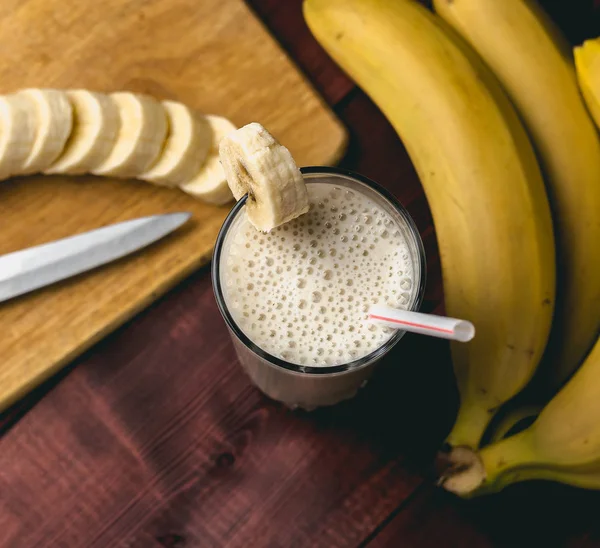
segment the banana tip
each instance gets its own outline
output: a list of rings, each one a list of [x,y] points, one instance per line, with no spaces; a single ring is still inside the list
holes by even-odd
[[[438,474],[438,478],[437,485],[442,487],[448,491],[465,498],[471,496],[484,482],[486,475],[483,463],[477,453],[468,447],[458,446],[450,449],[446,448],[442,448],[438,453],[435,460],[435,467]]]

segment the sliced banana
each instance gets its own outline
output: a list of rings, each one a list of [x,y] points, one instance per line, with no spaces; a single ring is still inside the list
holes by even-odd
[[[179,186],[183,191],[210,204],[221,205],[225,204],[233,200],[233,196],[226,179],[225,174],[219,158],[219,142],[226,135],[236,130],[236,126],[225,117],[213,115],[205,115],[212,131],[212,143],[206,160],[201,166],[197,174],[188,181]]]
[[[72,126],[72,108],[65,92],[60,90],[27,88],[19,91],[17,95],[27,97],[32,103],[36,127],[33,145],[22,166],[21,173],[26,174],[41,172],[53,163],[61,153],[71,132]]]
[[[168,132],[167,139],[162,152],[155,164],[137,178],[157,184],[168,186],[175,186],[188,180],[196,174],[200,166],[206,160],[212,139],[210,127],[205,116],[192,110],[182,103],[170,101],[163,101],[163,105],[166,111],[168,122]]]
[[[31,151],[35,140],[36,117],[34,104],[29,97],[17,94],[0,96],[0,179],[4,179],[22,172],[24,163]]]
[[[257,229],[266,232],[307,212],[309,208],[307,189],[302,175],[295,163],[289,150],[283,146],[260,124],[253,122],[227,135],[220,141],[219,148],[220,158],[230,187],[234,196],[238,200],[247,194],[246,209],[249,220]]]
[[[114,146],[119,129],[120,123],[119,110],[113,98],[106,94],[84,90],[67,90],[66,94],[73,108],[73,125],[71,134],[67,141],[63,152],[53,164],[43,172],[50,174],[56,173],[79,174],[91,172],[106,160]]]
[[[118,106],[120,119],[120,127],[115,144],[108,157],[91,172],[97,175],[110,176],[126,178],[139,176],[158,158],[167,133],[167,120],[165,111],[160,102],[147,95],[127,92],[117,92],[110,95]]]

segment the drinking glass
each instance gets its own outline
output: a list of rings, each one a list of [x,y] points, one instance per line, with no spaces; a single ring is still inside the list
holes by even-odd
[[[400,341],[406,331],[398,330],[379,347],[365,356],[343,364],[336,365],[308,366],[291,363],[269,354],[249,339],[236,323],[231,314],[223,291],[222,272],[225,267],[227,242],[243,211],[246,196],[236,203],[225,220],[218,235],[212,260],[212,283],[218,307],[227,325],[239,362],[254,384],[266,395],[292,408],[313,409],[334,404],[353,397],[372,375],[377,363]],[[344,169],[317,166],[300,168],[307,185],[317,182],[342,187],[367,196],[390,215],[406,239],[414,268],[415,289],[407,306],[408,310],[417,311],[422,303],[426,277],[426,260],[422,241],[414,221],[404,207],[385,189],[363,176]]]

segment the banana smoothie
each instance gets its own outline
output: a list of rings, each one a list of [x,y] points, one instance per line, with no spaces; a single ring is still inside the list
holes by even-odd
[[[255,384],[268,395],[292,407],[312,408],[333,404],[353,396],[370,375],[374,364],[400,339],[404,333],[367,322],[367,313],[370,305],[381,304],[412,310],[419,309],[425,274],[422,244],[414,224],[403,208],[370,182],[358,176],[330,168],[303,168],[302,172],[308,195],[308,212],[267,232],[258,231],[248,218],[245,204],[238,202],[225,222],[217,243],[213,265],[213,282],[219,307],[229,327],[240,362]]]
[[[374,304],[383,304],[406,309],[413,299],[415,287],[413,262],[405,236],[389,214],[364,194],[328,183],[307,184],[310,209],[307,213],[265,234],[259,232],[242,213],[232,229],[225,252],[225,267],[222,273],[225,300],[235,322],[253,343],[269,354],[291,363],[318,367],[348,363],[369,354],[388,340],[393,330],[366,322],[369,307]]]

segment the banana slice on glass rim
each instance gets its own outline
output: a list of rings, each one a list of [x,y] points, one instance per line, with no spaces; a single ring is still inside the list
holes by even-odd
[[[279,143],[261,124],[253,122],[238,129],[222,138],[219,145],[219,155],[230,188],[237,201],[247,194],[246,208],[249,221],[260,231],[267,232],[307,212],[309,208],[307,189],[302,175],[288,149]]]

